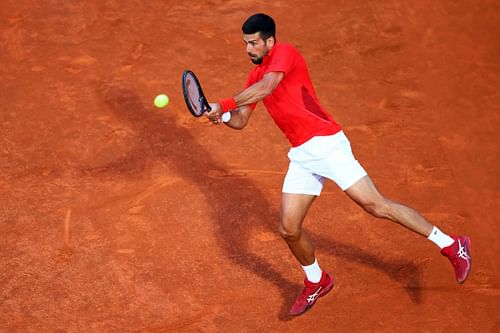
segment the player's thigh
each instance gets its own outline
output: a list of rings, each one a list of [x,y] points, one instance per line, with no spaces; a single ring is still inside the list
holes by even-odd
[[[348,188],[344,192],[354,201],[363,207],[368,208],[372,206],[376,206],[384,202],[384,198],[377,189],[369,176],[365,176],[360,179]]]
[[[283,183],[282,193],[281,208],[280,231],[285,235],[292,235],[300,233],[303,221],[314,199],[319,196],[323,188],[324,178],[303,167],[302,163],[294,161],[290,161],[289,167]]]
[[[280,228],[285,230],[289,232],[294,232],[301,229],[304,219],[309,209],[314,201],[316,197],[315,195],[304,194],[290,193],[282,193],[281,206],[281,210],[280,212],[281,216],[280,223],[281,223]]]
[[[282,190],[281,213],[281,222],[282,226],[286,226],[291,228],[295,228],[299,227],[315,197],[320,195],[323,187],[324,178],[313,173],[309,170],[305,168],[298,162],[291,161],[286,175],[284,181]]]

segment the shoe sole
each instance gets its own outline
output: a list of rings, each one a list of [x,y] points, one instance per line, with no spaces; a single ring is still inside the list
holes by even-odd
[[[457,280],[457,281],[459,284],[463,284],[467,279],[471,271],[472,265],[471,246],[471,242],[469,238],[467,237],[463,237],[463,238],[465,241],[467,249],[467,253],[470,259],[469,260],[469,268],[466,273],[465,277],[461,280]]]
[[[288,313],[293,316],[297,316],[301,315],[305,313],[311,308],[312,308],[319,298],[323,297],[324,296],[330,292],[333,289],[334,285],[334,280],[332,276],[332,279],[331,284],[328,285],[323,291],[315,300],[312,304],[308,305],[302,312],[298,313]]]

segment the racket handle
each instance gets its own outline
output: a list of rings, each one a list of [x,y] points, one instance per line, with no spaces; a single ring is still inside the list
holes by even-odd
[[[230,121],[231,117],[231,113],[230,112],[226,112],[222,114],[222,118],[221,116],[223,122],[226,123]]]

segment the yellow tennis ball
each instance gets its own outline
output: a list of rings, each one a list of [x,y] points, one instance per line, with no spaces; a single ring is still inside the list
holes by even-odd
[[[169,101],[169,97],[168,96],[164,94],[159,94],[161,95],[156,96],[154,100],[154,105],[159,108],[162,108],[168,105]]]

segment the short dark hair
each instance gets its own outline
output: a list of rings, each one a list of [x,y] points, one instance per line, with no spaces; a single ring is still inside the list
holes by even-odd
[[[276,27],[273,18],[268,15],[262,13],[258,13],[251,16],[243,23],[242,30],[244,34],[252,34],[260,32],[261,37],[265,40],[270,37],[275,37],[276,31]]]

